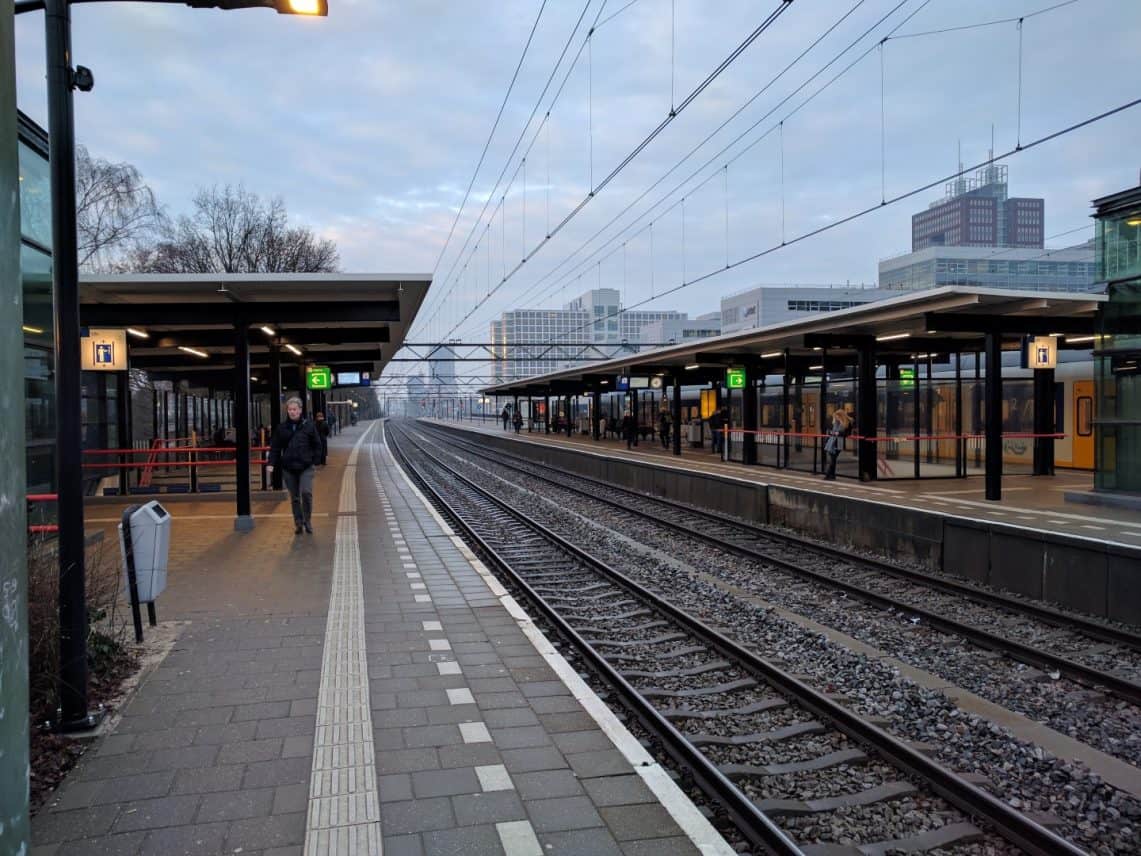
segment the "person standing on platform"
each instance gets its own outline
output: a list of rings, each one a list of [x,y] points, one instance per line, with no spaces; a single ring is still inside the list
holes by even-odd
[[[516,409],[512,421],[515,433],[519,435],[523,422],[523,417],[520,409]]]
[[[503,430],[507,430],[510,417],[509,407],[505,405],[501,414],[501,418],[503,426]]]
[[[824,449],[826,457],[824,480],[835,480],[836,467],[838,457],[842,450],[843,437],[847,435],[851,423],[847,414],[844,410],[837,408],[833,413],[833,420],[825,442]]]
[[[315,463],[321,459],[322,449],[321,439],[313,423],[302,417],[302,401],[294,396],[286,402],[287,419],[275,428],[271,440],[267,470],[271,475],[275,469],[280,466],[285,485],[290,495],[296,535],[303,530],[312,535],[311,518]]]
[[[668,448],[669,444],[671,424],[669,412],[663,409],[659,414],[659,434],[663,448]]]
[[[712,450],[714,454],[721,454],[722,430],[724,424],[722,412],[719,408],[713,412],[708,419],[708,423],[712,436]]]
[[[315,427],[321,442],[321,453],[319,463],[323,468],[327,462],[328,440],[331,430],[323,412],[317,412],[315,415]]]
[[[637,445],[637,439],[636,426],[631,412],[628,409],[624,414],[621,421],[621,428],[623,436],[627,443],[627,448],[630,449]]]

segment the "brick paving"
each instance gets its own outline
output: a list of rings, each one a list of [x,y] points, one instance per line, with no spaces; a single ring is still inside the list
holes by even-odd
[[[355,474],[369,696],[384,854],[580,854],[694,853],[698,851],[530,641],[522,628],[381,453],[379,427],[361,447]],[[293,536],[287,503],[265,503],[254,508],[257,527],[250,533],[232,532],[232,506],[216,502],[171,504],[174,529],[169,586],[158,606],[160,620],[188,621],[169,656],[143,681],[114,730],[95,744],[33,823],[33,854],[299,854],[304,851],[339,494],[346,459],[363,426],[335,439],[316,484],[314,536]],[[102,506],[88,511],[113,536],[119,509]]]

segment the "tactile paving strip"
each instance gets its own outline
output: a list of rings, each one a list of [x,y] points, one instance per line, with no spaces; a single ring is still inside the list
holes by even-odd
[[[356,463],[361,442],[357,444],[344,471],[338,512],[333,571],[318,704],[304,856],[344,856],[381,853],[382,845],[374,745],[369,698],[362,573],[359,549],[355,491]]]

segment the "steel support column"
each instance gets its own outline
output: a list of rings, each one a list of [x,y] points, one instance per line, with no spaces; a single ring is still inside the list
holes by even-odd
[[[571,406],[572,398],[569,394],[565,396],[565,409],[566,429],[567,437],[571,439],[573,430]]]
[[[46,0],[45,19],[52,238],[52,283],[54,326],[54,370],[56,403],[56,488],[58,495],[58,536],[60,639],[59,695],[62,730],[90,727],[91,721],[88,710],[87,623],[82,454],[80,322],[78,280],[74,114],[69,6],[66,0]]]
[[[746,368],[746,384],[742,391],[742,421],[743,433],[742,460],[745,465],[755,465],[757,461],[756,432],[758,422],[757,405],[757,389],[754,375],[759,370],[755,364],[748,364]]]
[[[1034,369],[1034,434],[1039,435],[1046,435],[1055,433],[1055,386],[1054,379],[1055,371],[1051,369]],[[1033,475],[1054,475],[1054,438],[1039,436],[1034,439],[1034,454]]]
[[[988,332],[985,339],[986,359],[984,387],[985,403],[985,492],[987,501],[1001,501],[1001,490],[1003,459],[1002,438],[1002,406],[1003,402],[1001,365],[1002,335],[996,332]]]
[[[681,380],[680,376],[674,376],[672,411],[672,420],[674,429],[673,438],[673,453],[676,457],[681,455],[681,414],[682,410],[681,387]]]
[[[858,445],[858,473],[861,481],[873,481],[877,479],[877,445],[875,441],[877,426],[877,398],[876,357],[874,345],[868,344],[860,347],[858,351],[858,364],[856,430],[859,436]]]
[[[601,390],[594,390],[592,393],[592,412],[591,416],[592,430],[592,436],[594,441],[600,441],[601,401]]]
[[[247,324],[236,324],[234,330],[234,357],[235,361],[233,399],[236,452],[236,516],[234,526],[236,531],[247,531],[255,528],[251,509],[250,468],[250,356]]]

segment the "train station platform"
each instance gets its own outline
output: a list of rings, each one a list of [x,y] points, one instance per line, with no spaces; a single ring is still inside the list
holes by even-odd
[[[895,479],[864,483],[852,478],[842,478],[827,484],[819,474],[723,461],[706,448],[684,448],[680,458],[654,438],[640,440],[638,446],[628,450],[625,440],[609,438],[595,440],[584,434],[550,433],[504,430],[498,421],[451,421],[426,419],[442,425],[532,443],[560,445],[579,450],[646,462],[656,466],[703,472],[762,483],[795,487],[927,510],[936,510],[966,518],[1087,537],[1134,547],[1141,546],[1141,510],[1082,505],[1066,501],[1064,494],[1092,490],[1093,473],[1073,470],[1058,470],[1054,476],[1004,475],[1002,501],[986,501],[983,474],[961,478]]]
[[[1141,626],[1141,511],[1066,503],[1064,493],[1092,488],[1092,474],[1064,472],[1054,476],[1004,475],[1002,501],[986,501],[983,477],[862,482],[850,477],[825,482],[821,475],[723,461],[702,448],[686,449],[679,458],[653,440],[627,450],[625,440],[592,439],[588,436],[504,431],[498,422],[423,420],[477,439],[482,445],[511,452],[552,467],[789,530],[847,549],[856,549],[1103,618]]]
[[[157,607],[162,630],[175,637],[168,653],[148,672],[33,822],[33,854],[380,854],[597,854],[732,853],[698,809],[576,673],[398,469],[384,445],[380,422],[349,429],[331,442],[328,466],[317,473],[312,535],[294,535],[287,501],[255,502],[253,530],[235,533],[228,513],[212,502],[173,505],[171,576]],[[114,538],[118,507],[89,507],[87,522]]]

